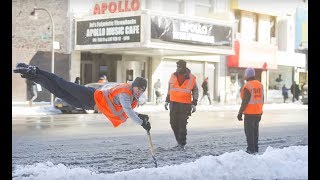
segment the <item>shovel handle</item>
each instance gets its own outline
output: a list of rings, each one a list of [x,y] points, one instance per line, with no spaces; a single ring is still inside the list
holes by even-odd
[[[147,131],[148,138],[148,142],[149,142],[151,154],[154,161],[155,166],[157,169],[157,162],[155,157],[154,152],[153,144],[151,138],[150,131]]]

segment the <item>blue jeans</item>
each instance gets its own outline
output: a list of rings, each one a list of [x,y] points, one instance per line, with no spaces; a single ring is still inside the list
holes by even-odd
[[[38,69],[37,71],[37,75],[29,79],[39,84],[46,89],[56,96],[62,99],[71,105],[72,105],[78,108],[81,108],[89,110],[93,110],[95,105],[94,96],[95,89],[91,87],[88,87],[71,82],[67,81],[60,77],[52,73]]]

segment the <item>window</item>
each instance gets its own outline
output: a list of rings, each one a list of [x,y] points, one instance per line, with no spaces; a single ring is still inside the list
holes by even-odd
[[[207,15],[213,11],[212,4],[211,0],[196,0],[196,5],[195,14],[198,16]]]
[[[269,44],[270,40],[270,35],[271,25],[269,16],[261,16],[263,15],[259,16],[258,34],[258,41],[261,42],[268,42]]]
[[[174,13],[179,14],[183,14],[184,12],[184,0],[162,0],[161,3],[161,9],[162,11]]]
[[[270,31],[270,37],[275,37],[275,33],[276,35],[275,31],[276,27],[275,29],[276,23],[276,17],[272,16],[270,19],[271,22],[270,23],[271,28]]]
[[[195,15],[200,16],[207,16],[210,14],[219,13],[219,14],[223,13],[227,13],[229,10],[229,0],[195,0]]]
[[[252,13],[242,12],[241,15],[241,27],[240,31],[241,35],[241,39],[246,40],[256,41],[256,36],[257,28],[256,30],[257,24],[257,20],[256,15]]]

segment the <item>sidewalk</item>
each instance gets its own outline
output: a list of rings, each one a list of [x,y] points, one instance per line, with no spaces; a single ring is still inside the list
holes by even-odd
[[[29,107],[29,102],[27,101],[12,101],[12,107]],[[43,102],[33,102],[32,106],[49,106],[50,104],[50,102],[46,102],[42,101]]]
[[[54,108],[56,107],[51,106],[49,102],[35,102],[33,106],[29,107],[28,102],[12,102],[12,115],[16,116],[35,115],[47,115],[62,114],[61,110]],[[231,103],[227,104],[219,103],[214,101],[212,105],[205,104],[201,104],[197,105],[197,112],[220,111],[225,111],[236,112],[240,109],[240,104]],[[301,101],[291,102],[290,101],[286,103],[268,103],[264,104],[263,109],[266,110],[289,109],[308,109],[308,106],[301,103]],[[133,110],[139,113],[161,112],[170,111],[165,110],[163,103],[156,105],[155,102],[147,102],[146,104],[138,107]]]

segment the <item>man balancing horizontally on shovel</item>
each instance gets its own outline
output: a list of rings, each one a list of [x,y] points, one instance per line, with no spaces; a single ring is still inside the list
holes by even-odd
[[[140,114],[132,110],[138,105],[139,97],[143,94],[147,86],[147,80],[141,77],[137,77],[132,83],[123,83],[109,89],[97,89],[90,87],[88,87],[64,80],[64,79],[52,73],[42,70],[35,66],[28,65],[24,63],[18,63],[13,71],[15,73],[20,73],[21,77],[36,82],[56,96],[64,100],[68,103],[76,107],[90,110],[94,110],[96,106],[110,121],[115,128],[126,121],[128,117],[136,123],[141,125],[147,132],[152,155],[156,167],[158,166],[154,156],[150,133],[151,126],[149,121],[149,116],[144,114]]]
[[[94,111],[95,105],[112,123],[114,127],[118,127],[120,124],[125,122],[128,117],[136,123],[141,125],[145,130],[150,131],[151,127],[148,115],[140,114],[132,110],[137,106],[139,98],[144,92],[147,86],[147,80],[141,77],[137,77],[131,84],[127,83],[123,83],[109,89],[97,89],[90,87],[88,87],[67,81],[52,73],[42,70],[35,66],[28,65],[24,63],[18,63],[13,71],[15,73],[20,73],[22,77],[35,82],[45,88],[56,96],[64,100],[68,103],[76,107]]]

